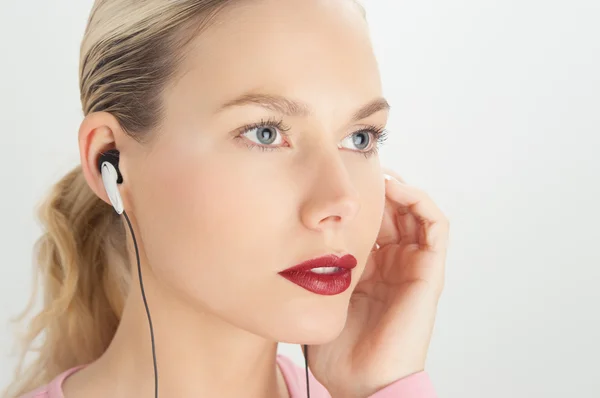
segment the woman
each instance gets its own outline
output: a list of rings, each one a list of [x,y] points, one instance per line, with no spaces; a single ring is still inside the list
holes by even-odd
[[[195,397],[400,397],[431,398],[435,394],[424,368],[439,295],[442,291],[448,221],[426,194],[401,182],[399,175],[381,169],[376,150],[384,140],[389,105],[383,97],[378,70],[363,11],[353,0],[96,0],[81,47],[80,84],[84,118],[79,131],[80,165],[58,182],[40,214],[47,228],[38,245],[40,270],[44,274],[45,301],[43,311],[33,319],[27,344],[44,335],[38,359],[25,373],[19,371],[7,396],[64,398]],[[302,344],[311,374],[277,353],[277,342]],[[292,270],[299,263],[308,268]]]

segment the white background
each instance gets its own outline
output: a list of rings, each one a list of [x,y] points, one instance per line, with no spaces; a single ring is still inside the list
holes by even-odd
[[[382,154],[382,162],[400,172],[408,182],[427,190],[449,217],[452,225],[446,290],[442,299],[427,368],[441,397],[462,398],[600,397],[600,210],[600,76],[600,0],[490,0],[420,1],[366,0],[366,4],[388,99],[393,106],[389,140]],[[2,150],[0,158],[1,197],[0,246],[3,255],[0,271],[0,386],[7,384],[17,359],[9,355],[13,342],[7,321],[25,306],[31,287],[32,246],[39,233],[33,210],[49,187],[78,162],[77,133],[82,118],[77,81],[79,46],[92,0],[16,1],[0,0],[0,129]],[[281,351],[303,364],[299,346],[282,345]]]

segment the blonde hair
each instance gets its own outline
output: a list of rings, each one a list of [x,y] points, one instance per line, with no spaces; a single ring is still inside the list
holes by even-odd
[[[80,165],[71,171],[54,186],[40,208],[38,216],[44,227],[43,234],[36,243],[37,268],[31,300],[17,321],[22,320],[31,310],[36,301],[38,281],[41,276],[44,294],[42,308],[32,319],[21,343],[21,355],[13,380],[4,393],[5,398],[17,397],[47,383],[67,369],[94,361],[106,350],[115,333],[120,320],[130,280],[130,266],[127,254],[124,224],[111,207],[96,196],[87,184]],[[81,45],[79,79],[83,115],[103,111],[112,114],[126,133],[140,142],[148,138],[148,132],[159,127],[163,113],[160,93],[177,75],[188,45],[231,0],[96,0],[91,11]],[[28,352],[37,352],[37,357],[28,367],[23,366]],[[41,344],[33,346],[39,338]]]

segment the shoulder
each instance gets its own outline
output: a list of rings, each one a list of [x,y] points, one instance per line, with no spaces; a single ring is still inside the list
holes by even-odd
[[[306,397],[306,393],[307,389],[306,384],[306,372],[305,367],[297,366],[292,360],[285,356],[281,355],[277,355],[277,361],[286,382],[291,398],[302,397]],[[317,381],[309,370],[309,385],[311,398],[331,398],[324,386]]]
[[[56,377],[49,383],[25,394],[17,398],[64,398],[62,391],[62,386],[63,382],[67,377],[84,366],[79,366],[70,369],[62,373]]]

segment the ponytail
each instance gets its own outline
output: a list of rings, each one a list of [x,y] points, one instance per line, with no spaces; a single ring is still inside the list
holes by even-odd
[[[57,183],[41,207],[38,216],[44,228],[43,234],[35,244],[37,258],[33,292],[29,304],[16,321],[22,320],[31,310],[36,298],[37,285],[41,276],[43,293],[42,310],[33,317],[22,340],[20,361],[12,383],[5,392],[5,397],[10,398],[21,395],[49,382],[59,374],[72,367],[92,362],[106,350],[116,331],[122,312],[129,281],[129,265],[127,259],[125,243],[125,230],[121,220],[111,207],[96,196],[87,183],[79,165]],[[24,369],[25,355],[34,350],[38,355],[30,365]],[[34,341],[39,340],[38,348],[34,348]]]

